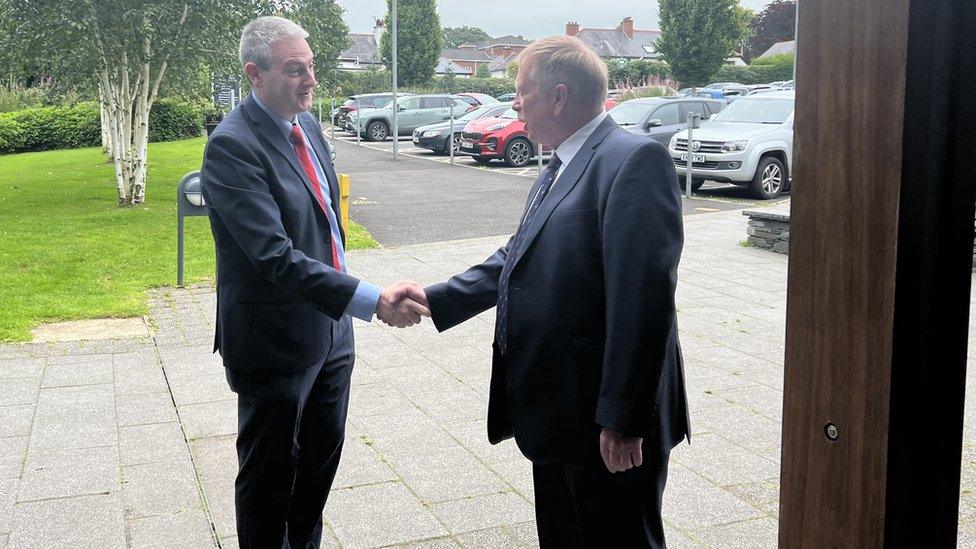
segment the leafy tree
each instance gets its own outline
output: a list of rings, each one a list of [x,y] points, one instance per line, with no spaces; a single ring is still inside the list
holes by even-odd
[[[657,48],[669,64],[674,78],[684,86],[705,84],[709,77],[719,69],[732,52],[742,36],[741,18],[737,14],[738,0],[659,0],[659,16],[662,35],[657,43]]]
[[[335,57],[347,32],[335,0],[207,0],[0,0],[0,50],[18,52],[17,65],[23,67],[43,67],[45,72],[81,89],[87,87],[100,103],[103,146],[113,162],[119,205],[143,204],[146,200],[149,127],[150,112],[166,79],[176,82],[192,83],[188,95],[197,95],[204,75],[213,73],[238,74],[240,70],[237,54],[240,32],[246,22],[259,15],[279,14],[306,21],[322,65]]]
[[[442,41],[445,48],[457,48],[464,44],[476,44],[490,40],[490,35],[480,28],[476,27],[460,26],[462,27],[446,27],[441,30]]]
[[[316,76],[320,82],[319,88],[323,95],[328,95],[328,91],[334,88],[336,81],[335,61],[338,57],[340,52],[350,46],[348,27],[342,18],[343,7],[333,0],[305,0],[300,2],[290,1],[291,11],[283,10],[278,15],[294,20],[309,33],[308,43],[316,58]]]
[[[433,77],[440,54],[442,42],[439,19],[436,9],[436,0],[398,0],[398,19],[397,23],[398,41],[398,82],[407,85],[417,84],[429,82]],[[393,28],[383,34],[381,40],[381,53],[385,64],[392,69],[391,40]],[[387,20],[392,28],[392,0],[387,0],[388,9]]]
[[[491,74],[488,65],[483,63],[478,65],[475,76],[478,78],[490,78]]]
[[[517,77],[519,67],[518,63],[513,61],[508,66],[506,70],[506,76],[510,79],[515,80]]]
[[[751,23],[751,36],[747,42],[746,53],[749,59],[761,55],[776,42],[792,40],[795,38],[796,0],[775,0],[759,13]]]

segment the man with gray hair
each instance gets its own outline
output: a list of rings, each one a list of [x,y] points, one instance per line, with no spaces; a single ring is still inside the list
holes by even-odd
[[[347,274],[344,235],[339,219],[337,178],[319,124],[308,112],[316,81],[306,32],[293,22],[277,17],[261,17],[247,24],[240,39],[240,58],[252,91],[249,97],[224,119],[211,136],[205,151],[201,179],[217,250],[217,311],[215,350],[220,352],[230,388],[238,395],[238,473],[234,489],[239,547],[245,548],[318,547],[321,540],[323,510],[341,455],[354,357],[354,342],[350,316],[369,321],[374,314],[389,324],[401,327],[417,323],[428,313],[421,288],[412,283],[399,283],[383,289]]]
[[[657,142],[622,131],[601,108],[608,88],[605,63],[575,37],[559,36],[536,40],[520,54],[514,106],[531,140],[555,148],[550,164],[531,189],[517,230],[509,242],[483,263],[425,290],[435,326],[442,332],[493,306],[497,307],[487,428],[492,444],[512,437],[532,464],[539,541],[543,548],[604,547],[665,547],[661,510],[669,452],[690,433],[675,310],[676,272],[683,244],[682,207],[676,172],[668,152]]]

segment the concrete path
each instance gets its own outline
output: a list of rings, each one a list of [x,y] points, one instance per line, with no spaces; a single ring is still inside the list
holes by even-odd
[[[214,296],[211,287],[155,290],[151,297],[152,338],[89,342],[0,345],[0,547],[235,547],[233,509],[235,406],[217,357],[211,354]],[[330,546],[516,547],[536,545],[530,469],[511,441],[492,447],[486,440],[485,425],[492,316],[489,312],[449,332],[437,335],[429,322],[416,329],[395,330],[380,324],[357,323],[357,358],[346,444],[336,484],[325,513]],[[787,257],[740,246],[748,220],[737,211],[686,217],[686,246],[679,274],[679,321],[686,362],[695,443],[678,447],[672,455],[664,509],[669,547],[776,547]],[[506,238],[491,237],[349,253],[354,273],[381,284],[405,277],[427,283],[439,280],[489,256]],[[969,359],[959,545],[976,548],[976,363]]]

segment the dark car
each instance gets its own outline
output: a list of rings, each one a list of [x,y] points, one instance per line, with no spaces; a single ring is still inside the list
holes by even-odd
[[[351,96],[332,112],[332,123],[339,128],[347,129],[349,113],[361,109],[378,108],[391,102],[393,97],[393,93],[372,93],[370,94],[362,94]],[[407,93],[398,93],[398,96],[408,96],[413,94]]]
[[[510,102],[514,101],[516,94],[514,93],[506,93],[496,97],[497,100],[501,102]]]
[[[676,133],[687,128],[686,120],[689,112],[699,113],[703,120],[708,120],[711,115],[720,112],[726,104],[720,101],[694,97],[655,97],[635,99],[623,102],[609,111],[609,115],[624,129],[635,134],[649,137],[667,146],[672,136]]]
[[[419,127],[413,132],[412,140],[416,146],[429,149],[441,153],[448,153],[450,126],[450,121],[443,121]],[[459,154],[459,146],[462,132],[466,124],[471,121],[483,118],[498,116],[511,108],[511,102],[497,103],[484,105],[457,117],[454,122],[454,137],[453,142],[455,154]]]

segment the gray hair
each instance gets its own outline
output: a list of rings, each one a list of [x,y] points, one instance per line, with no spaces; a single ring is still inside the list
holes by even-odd
[[[272,45],[279,40],[286,38],[307,38],[309,34],[301,26],[285,18],[274,16],[265,16],[254,19],[245,26],[240,39],[239,54],[242,67],[249,62],[253,62],[263,69],[269,69],[271,65],[270,52]]]
[[[578,105],[591,106],[602,104],[606,97],[608,84],[607,66],[602,59],[577,38],[559,35],[549,37],[534,41],[520,53],[518,60],[520,69],[528,71],[526,76],[540,87],[545,93],[549,93],[559,83],[565,84],[570,91],[570,101]]]

